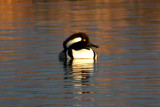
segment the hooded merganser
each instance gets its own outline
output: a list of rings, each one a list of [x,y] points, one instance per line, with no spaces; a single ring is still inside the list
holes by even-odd
[[[61,59],[68,58],[72,59],[79,58],[90,58],[97,59],[97,55],[92,48],[93,47],[99,48],[98,47],[98,46],[93,44],[90,42],[87,34],[81,32],[79,33],[75,33],[73,34],[63,42],[63,46],[64,50],[59,54],[59,58]]]

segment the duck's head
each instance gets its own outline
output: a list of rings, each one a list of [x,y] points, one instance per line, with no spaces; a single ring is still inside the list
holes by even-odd
[[[86,48],[94,47],[98,48],[98,46],[91,43],[87,34],[81,32],[79,33],[75,33],[65,40],[63,43],[64,50],[66,50],[70,48],[71,49],[79,50],[84,48],[88,49]]]

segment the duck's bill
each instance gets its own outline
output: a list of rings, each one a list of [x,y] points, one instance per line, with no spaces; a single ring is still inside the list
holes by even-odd
[[[91,43],[90,42],[90,46],[93,47],[99,48],[99,46],[95,45]]]

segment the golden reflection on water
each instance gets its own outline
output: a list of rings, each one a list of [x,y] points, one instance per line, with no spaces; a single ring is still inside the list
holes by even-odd
[[[0,3],[0,11],[1,9],[0,13],[1,17],[0,18],[2,25],[1,24],[0,29],[4,29],[2,30],[9,29],[17,29],[21,28],[20,26],[16,26],[16,22],[26,21],[27,20],[27,21],[32,20],[32,18],[30,19],[29,16],[30,17],[33,17],[34,19],[34,15],[32,0],[5,0],[6,1],[1,0]],[[0,34],[2,33],[3,35],[3,32],[0,33]],[[15,32],[10,32],[13,33]],[[28,18],[29,18],[28,20],[27,18]]]

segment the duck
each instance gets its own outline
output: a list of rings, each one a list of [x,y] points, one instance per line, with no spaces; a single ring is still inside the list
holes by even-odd
[[[64,48],[62,52],[59,53],[59,59],[72,59],[87,58],[97,59],[97,55],[95,51],[91,48],[93,47],[98,48],[100,47],[90,42],[89,38],[87,34],[82,32],[78,32],[80,33],[75,33],[73,34],[69,37],[63,42],[63,48]]]

